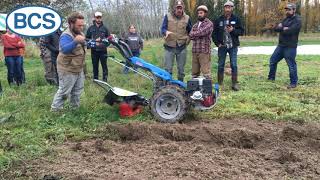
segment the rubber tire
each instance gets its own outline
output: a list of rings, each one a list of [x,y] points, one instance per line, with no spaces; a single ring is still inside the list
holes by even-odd
[[[162,87],[157,91],[154,93],[150,100],[150,110],[155,119],[162,123],[176,123],[182,120],[187,112],[188,106],[187,100],[184,94],[184,91],[179,87],[175,85],[168,85],[163,87]],[[157,113],[156,108],[157,99],[163,95],[165,94],[169,94],[175,97],[178,101],[180,105],[180,112],[175,117],[171,119],[167,119],[162,117]]]
[[[165,86],[166,86],[166,82],[160,78],[156,77],[158,76],[153,75],[154,80],[155,78],[155,83],[153,85],[153,92],[155,92],[159,90],[161,88]]]

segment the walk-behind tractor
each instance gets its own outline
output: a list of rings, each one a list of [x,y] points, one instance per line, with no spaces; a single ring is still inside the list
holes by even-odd
[[[164,70],[137,57],[134,57],[128,45],[123,41],[111,35],[108,39],[103,39],[101,43],[111,44],[117,49],[124,59],[125,61],[118,59],[113,56],[108,56],[109,59],[124,67],[126,63],[131,71],[133,71],[140,75],[153,81],[153,94],[151,98],[147,99],[137,93],[132,92],[119,88],[111,86],[109,83],[97,80],[93,81],[108,91],[105,97],[105,102],[109,104],[109,105],[120,104],[120,114],[124,115],[127,114],[134,114],[140,111],[142,106],[149,106],[151,112],[155,118],[161,122],[168,123],[174,123],[182,120],[190,108],[194,108],[196,110],[210,110],[217,104],[219,95],[219,87],[217,84],[213,85],[212,81],[201,77],[189,80],[186,85],[184,82],[173,79],[171,74]],[[88,47],[96,47],[97,42],[90,40],[88,42]]]

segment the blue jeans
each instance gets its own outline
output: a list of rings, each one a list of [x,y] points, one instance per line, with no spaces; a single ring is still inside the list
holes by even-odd
[[[8,71],[7,77],[9,85],[10,84],[12,84],[15,80],[18,86],[19,85],[21,84],[23,80],[22,69],[22,60],[21,56],[8,56],[4,58],[6,59],[5,60]]]
[[[25,74],[24,67],[23,63],[24,65],[24,59],[21,55],[21,67],[22,79],[22,83],[26,83],[26,79]]]
[[[297,52],[297,50],[296,48],[284,47],[278,46],[275,50],[273,54],[270,59],[270,69],[268,79],[271,80],[275,80],[277,68],[277,64],[284,58],[289,68],[290,81],[291,85],[297,85],[298,81],[297,68],[296,60],[295,60]]]
[[[129,72],[129,68],[128,67],[129,65],[126,61],[126,65],[123,70],[123,73],[126,74]],[[140,57],[140,51],[132,51],[133,56],[138,57]],[[138,68],[134,67],[132,67],[136,70]]]
[[[232,71],[232,75],[236,76],[238,72],[237,61],[237,59],[238,47],[234,47],[229,49],[225,47],[221,47],[219,48],[218,49],[218,72],[219,74],[223,74],[224,72],[225,64],[227,53],[229,54],[230,58],[230,64]]]

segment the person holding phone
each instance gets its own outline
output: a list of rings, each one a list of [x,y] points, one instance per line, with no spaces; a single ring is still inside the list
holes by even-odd
[[[237,91],[239,90],[238,81],[238,73],[237,60],[238,46],[240,46],[239,36],[242,36],[244,33],[244,29],[241,22],[240,18],[233,14],[234,5],[232,1],[227,1],[224,5],[224,14],[214,21],[214,31],[212,35],[213,41],[218,48],[218,83],[223,86],[224,72],[225,64],[227,53],[228,53],[230,57],[230,61],[232,72],[232,90]]]

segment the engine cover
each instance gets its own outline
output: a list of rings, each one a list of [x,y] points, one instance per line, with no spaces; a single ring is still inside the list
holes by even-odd
[[[203,82],[203,87],[202,85],[203,91],[205,94],[211,94],[212,92],[213,87],[212,86],[212,80],[206,79],[204,79]]]
[[[208,95],[212,94],[213,87],[212,84],[212,80],[203,78],[197,78],[193,79],[187,82],[187,91],[189,91],[191,93],[195,91],[200,91],[205,94],[210,94]]]
[[[199,80],[197,79],[193,79],[187,82],[187,91],[196,91],[200,90],[199,85]]]

